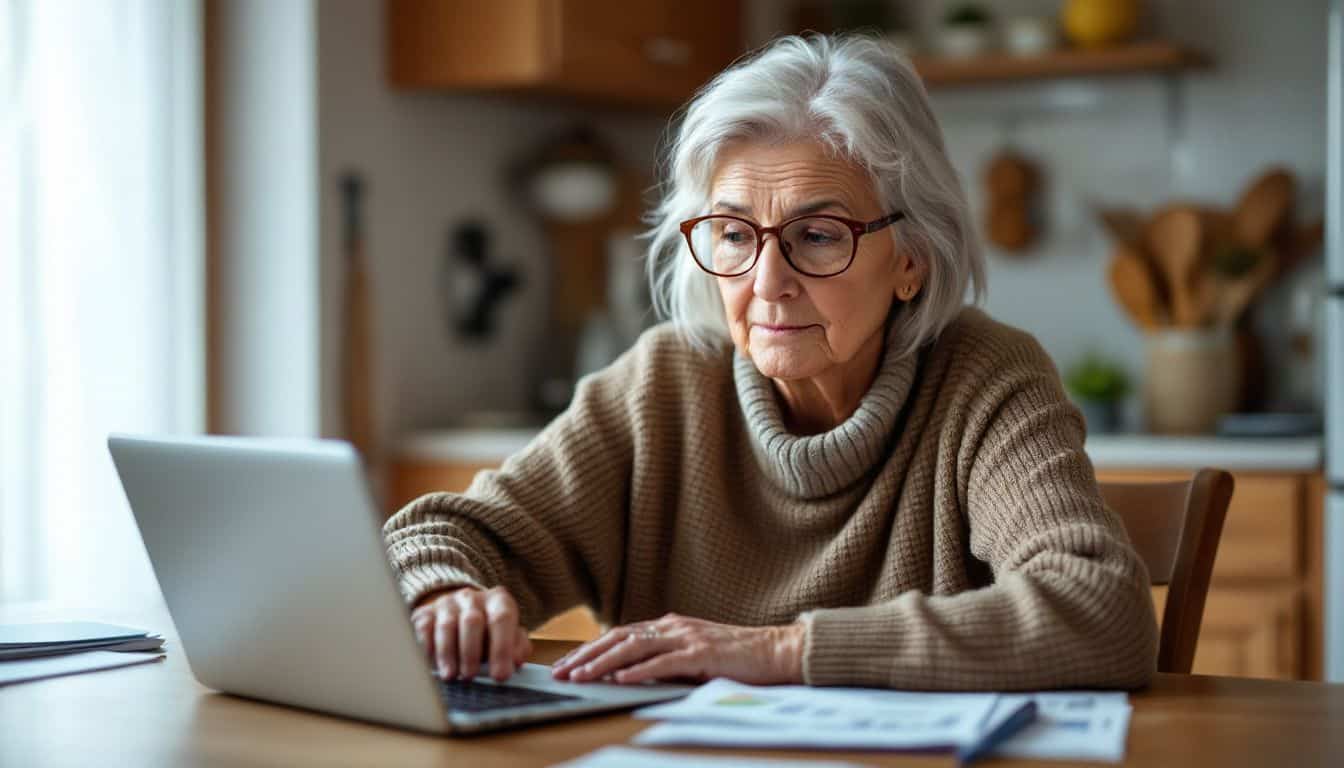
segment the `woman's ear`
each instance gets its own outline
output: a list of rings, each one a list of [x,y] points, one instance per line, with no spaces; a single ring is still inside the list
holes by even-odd
[[[907,302],[913,299],[918,295],[924,284],[926,276],[926,270],[919,260],[907,251],[900,251],[897,255],[895,267],[896,274],[895,289],[896,297],[903,302]]]

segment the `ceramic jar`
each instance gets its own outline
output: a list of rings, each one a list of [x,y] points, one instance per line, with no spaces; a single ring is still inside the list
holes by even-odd
[[[1241,392],[1241,368],[1235,337],[1231,331],[1223,328],[1197,329],[1165,329],[1148,334],[1145,343],[1146,363],[1143,387],[1143,402],[1148,431],[1160,434],[1206,434],[1214,431],[1220,417],[1237,409]]]

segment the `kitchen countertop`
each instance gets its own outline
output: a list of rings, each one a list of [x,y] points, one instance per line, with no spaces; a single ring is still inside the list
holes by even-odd
[[[1315,471],[1323,464],[1323,441],[1319,436],[1298,438],[1259,438],[1187,437],[1128,434],[1091,436],[1087,441],[1086,449],[1096,467],[1103,469],[1180,469],[1210,466],[1231,470],[1280,471]],[[398,457],[405,461],[424,463],[440,462],[494,464],[523,448],[540,432],[540,428],[449,429],[411,433],[399,444]]]
[[[1315,471],[1323,465],[1323,438],[1319,436],[1280,438],[1238,438],[1211,436],[1164,436],[1133,434],[1129,435],[1101,435],[1090,437],[1084,445],[1095,466],[1103,469],[1150,468],[1197,468],[1206,466],[1229,470],[1285,471]]]

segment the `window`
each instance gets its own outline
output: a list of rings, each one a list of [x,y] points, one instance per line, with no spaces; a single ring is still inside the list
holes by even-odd
[[[135,605],[158,598],[156,586],[106,448],[108,432],[199,433],[204,421],[203,209],[199,1],[174,0],[0,0],[0,362],[0,600],[53,600],[72,605]]]

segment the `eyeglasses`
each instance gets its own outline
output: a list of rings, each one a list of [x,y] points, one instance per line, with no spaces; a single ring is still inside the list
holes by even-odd
[[[870,222],[864,222],[833,215],[812,215],[794,218],[774,227],[763,227],[747,219],[729,215],[709,215],[682,221],[680,228],[697,263],[706,272],[719,277],[735,277],[749,272],[758,260],[767,234],[775,234],[785,259],[799,273],[812,277],[829,277],[845,272],[853,262],[860,237],[880,230],[904,218],[905,213],[899,211]]]

